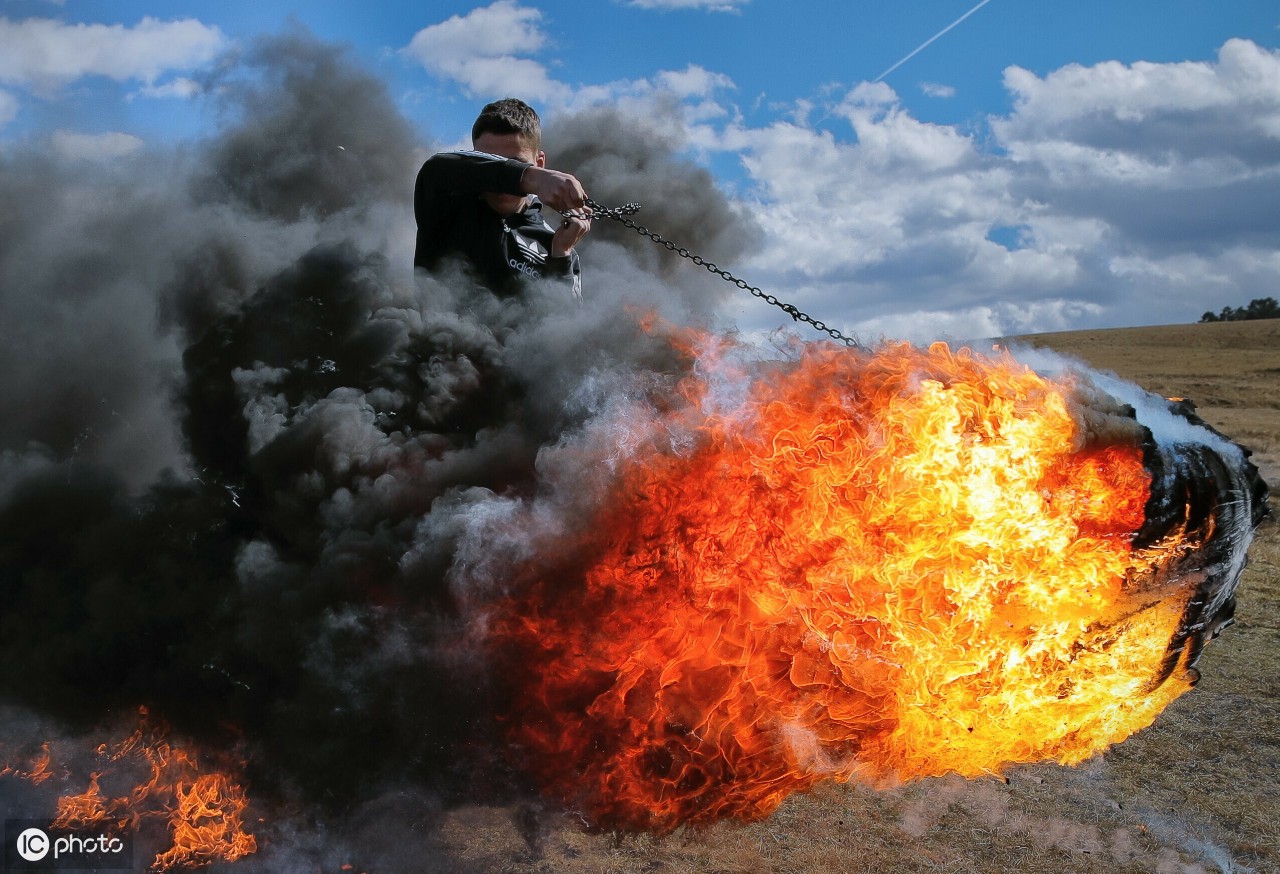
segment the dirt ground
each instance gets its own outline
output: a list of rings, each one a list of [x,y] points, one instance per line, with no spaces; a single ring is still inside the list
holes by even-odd
[[[1014,767],[1002,778],[969,781],[947,776],[881,792],[858,786],[830,785],[791,799],[769,820],[749,825],[727,824],[659,839],[585,834],[571,821],[553,824],[532,840],[523,836],[517,811],[468,807],[444,815],[437,834],[443,870],[490,872],[743,872],[1218,872],[1280,872],[1280,528],[1273,514],[1260,528],[1238,596],[1237,622],[1203,654],[1201,684],[1170,707],[1151,727],[1077,769],[1044,764]],[[1280,320],[1038,335],[1023,341],[1068,353],[1167,396],[1190,397],[1208,422],[1254,450],[1254,459],[1274,488],[1280,489]]]

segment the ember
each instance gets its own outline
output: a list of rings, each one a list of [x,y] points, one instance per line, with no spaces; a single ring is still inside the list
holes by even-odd
[[[1011,763],[1050,759],[1074,764],[1141,729],[1195,682],[1194,663],[1205,640],[1227,622],[1249,535],[1263,512],[1265,489],[1240,450],[1203,428],[1200,445],[1162,443],[1123,406],[1078,376],[1049,381],[1009,357],[985,358],[938,344],[925,351],[902,345],[858,355],[826,345],[807,346],[795,362],[756,369],[732,365],[732,350],[712,347],[680,388],[686,402],[669,411],[631,411],[582,444],[610,449],[577,464],[614,470],[594,525],[542,551],[557,558],[530,563],[484,628],[513,685],[509,732],[523,763],[550,796],[604,828],[668,831],[682,824],[765,817],[789,794],[825,778],[882,782],[955,772],[974,777]],[[1196,426],[1188,410],[1163,413]]]

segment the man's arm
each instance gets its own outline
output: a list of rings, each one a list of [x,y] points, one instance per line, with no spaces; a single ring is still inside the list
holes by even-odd
[[[582,185],[572,174],[545,168],[514,159],[477,151],[440,152],[428,159],[419,172],[416,189],[419,195],[446,193],[477,195],[484,193],[513,194],[533,194],[549,206],[561,213],[584,206],[587,195]],[[420,198],[415,196],[415,206]]]
[[[440,152],[427,160],[419,171],[415,188],[415,212],[435,199],[446,199],[451,196],[476,196],[486,192],[509,194],[522,194],[521,179],[530,165],[525,162],[476,151]],[[420,213],[417,218],[422,221],[423,217]]]

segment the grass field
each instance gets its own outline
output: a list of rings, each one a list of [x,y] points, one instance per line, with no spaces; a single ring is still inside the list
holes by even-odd
[[[970,781],[954,777],[935,778],[882,792],[854,785],[825,785],[810,794],[793,797],[769,820],[747,825],[727,824],[659,839],[585,834],[571,821],[551,822],[531,841],[516,810],[470,807],[443,814],[437,836],[447,870],[487,872],[931,872],[1280,872],[1280,527],[1273,516],[1259,530],[1238,596],[1237,622],[1204,652],[1201,684],[1172,705],[1151,727],[1077,769],[1043,764],[1014,767],[1002,777]],[[1280,487],[1280,320],[1052,334],[1023,338],[1025,342],[1065,352],[1164,395],[1190,397],[1208,422],[1249,447],[1268,482]]]

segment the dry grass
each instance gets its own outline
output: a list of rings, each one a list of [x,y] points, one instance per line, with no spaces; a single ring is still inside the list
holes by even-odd
[[[1261,528],[1240,590],[1237,623],[1204,652],[1201,684],[1170,707],[1152,727],[1078,769],[1039,764],[1012,769],[1005,780],[932,779],[881,793],[864,787],[829,785],[790,800],[769,820],[749,825],[728,824],[660,839],[583,834],[572,822],[551,823],[534,841],[523,837],[511,810],[469,807],[445,815],[439,834],[447,870],[492,872],[754,874],[761,872],[1102,872],[1280,871],[1280,527],[1273,516]],[[1267,481],[1280,486],[1280,320],[1055,334],[1025,338],[1028,342],[1066,352],[1165,395],[1191,397],[1206,420],[1252,448]]]

